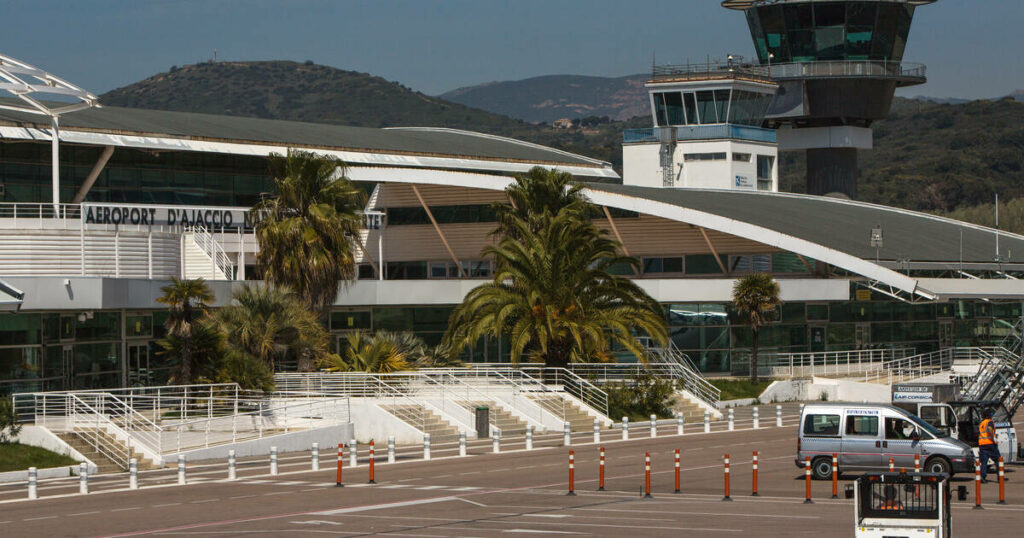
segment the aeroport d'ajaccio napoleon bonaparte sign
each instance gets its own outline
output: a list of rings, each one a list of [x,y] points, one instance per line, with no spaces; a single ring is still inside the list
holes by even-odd
[[[190,227],[198,225],[211,230],[252,228],[255,218],[246,208],[216,208],[196,206],[166,206],[103,204],[82,204],[81,218],[84,224],[119,225],[176,227]]]

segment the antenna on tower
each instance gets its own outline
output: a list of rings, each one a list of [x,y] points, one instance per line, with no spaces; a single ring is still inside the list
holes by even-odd
[[[213,62],[216,62],[217,60],[217,49],[214,49],[213,52]]]

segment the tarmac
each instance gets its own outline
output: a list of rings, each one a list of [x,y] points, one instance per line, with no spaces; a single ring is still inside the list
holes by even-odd
[[[186,535],[190,536],[313,535],[439,537],[535,535],[626,536],[854,536],[853,501],[842,498],[843,487],[856,476],[841,475],[838,499],[831,499],[831,481],[812,482],[813,504],[804,504],[804,473],[795,467],[797,407],[787,404],[783,428],[775,427],[774,406],[762,406],[760,429],[753,430],[748,410],[738,410],[735,431],[729,431],[725,421],[713,422],[712,433],[704,433],[702,424],[687,424],[684,435],[678,437],[674,423],[661,425],[654,439],[645,423],[630,425],[630,440],[623,441],[618,430],[602,430],[601,444],[594,444],[591,432],[573,434],[571,446],[563,446],[562,434],[537,435],[532,450],[525,450],[523,438],[503,440],[500,454],[493,454],[490,440],[471,442],[468,457],[459,457],[457,446],[432,446],[432,460],[423,461],[421,446],[399,447],[395,464],[387,464],[385,447],[376,446],[375,484],[369,484],[365,447],[358,467],[350,469],[347,450],[343,465],[343,487],[336,487],[336,450],[322,447],[320,471],[312,472],[310,453],[282,454],[279,475],[270,475],[267,457],[239,461],[237,480],[228,481],[226,462],[190,463],[185,487],[177,485],[173,469],[139,473],[139,490],[128,490],[127,472],[90,478],[90,494],[78,494],[78,478],[41,481],[38,500],[28,500],[25,483],[0,486],[0,528],[3,536],[97,536]],[[1024,481],[1013,480],[1015,466],[1007,466],[1006,505],[996,505],[998,489],[995,479],[982,486],[983,510],[974,510],[974,476],[955,476],[953,486],[966,485],[971,494],[968,501],[953,500],[953,536],[1014,536],[1024,520]],[[598,491],[598,447],[606,447],[606,490]],[[651,455],[651,498],[643,497],[645,452]],[[752,478],[751,455],[759,451],[758,497],[751,496]],[[575,453],[575,496],[568,495],[568,451]],[[723,456],[730,454],[730,501],[724,501]],[[681,450],[680,493],[674,493],[674,449]]]

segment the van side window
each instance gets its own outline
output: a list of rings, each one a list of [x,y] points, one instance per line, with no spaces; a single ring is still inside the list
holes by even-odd
[[[824,415],[812,414],[806,416],[804,427],[804,435],[831,436],[839,436],[840,415]]]
[[[913,432],[916,428],[914,424],[903,419],[887,417],[885,420],[885,438],[888,440],[910,440]]]
[[[846,415],[846,434],[849,435],[877,436],[878,432],[878,416],[873,416]]]

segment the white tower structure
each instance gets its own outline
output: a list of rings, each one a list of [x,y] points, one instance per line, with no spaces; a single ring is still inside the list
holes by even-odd
[[[727,62],[680,66],[656,66],[646,86],[649,90],[654,127],[647,129],[632,129],[624,131],[623,148],[623,184],[652,187],[778,191],[776,130],[760,127],[778,86],[771,80],[767,68],[743,63],[742,59],[730,57]]]

